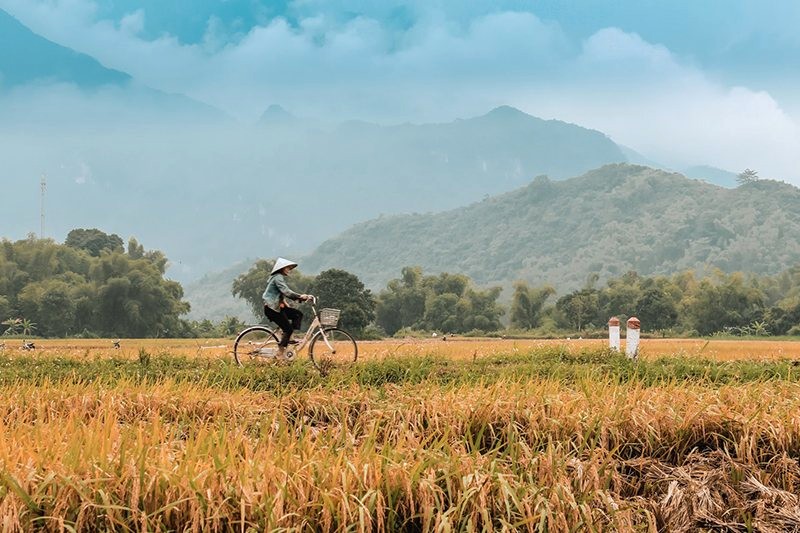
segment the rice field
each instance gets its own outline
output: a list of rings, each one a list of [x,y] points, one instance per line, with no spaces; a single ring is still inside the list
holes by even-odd
[[[35,352],[19,350],[20,341],[8,341],[0,356],[0,528],[4,531],[265,531],[800,531],[800,342],[643,339],[641,360],[632,362],[606,351],[604,340],[555,341],[447,339],[363,341],[358,366],[321,377],[302,359],[289,366],[235,367],[229,354],[231,340],[122,340],[117,350],[110,340],[39,340]]]
[[[457,337],[451,337],[445,341],[438,339],[389,339],[378,341],[359,341],[359,359],[365,361],[381,360],[388,357],[405,356],[424,356],[432,353],[456,360],[461,360],[556,347],[573,352],[584,350],[603,350],[608,344],[606,339],[484,339]],[[150,353],[166,353],[179,356],[213,358],[229,358],[233,342],[229,339],[120,339],[120,349],[115,349],[112,340],[106,339],[35,340],[36,353],[46,355],[55,354],[72,357],[137,357],[140,350],[144,349]],[[642,339],[640,343],[640,357],[645,359],[666,356],[699,357],[719,361],[793,359],[800,359],[800,342],[779,340],[675,339]],[[10,357],[21,352],[22,340],[7,340],[0,352]],[[304,352],[300,355],[305,358],[308,353]],[[621,349],[625,349],[624,338]]]

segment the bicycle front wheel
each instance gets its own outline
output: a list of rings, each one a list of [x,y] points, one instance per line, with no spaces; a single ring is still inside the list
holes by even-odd
[[[345,331],[338,328],[327,328],[316,333],[312,339],[309,348],[309,355],[312,362],[317,369],[324,373],[335,367],[342,367],[347,366],[355,362],[358,356],[358,348],[356,342],[352,336]]]
[[[237,337],[234,343],[234,359],[239,366],[243,366],[249,363],[271,361],[275,359],[278,347],[278,339],[272,330],[265,326],[252,326],[242,331]]]

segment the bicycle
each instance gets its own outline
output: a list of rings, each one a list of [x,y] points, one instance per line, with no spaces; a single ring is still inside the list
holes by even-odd
[[[358,346],[351,334],[337,327],[340,314],[338,309],[323,308],[318,312],[316,307],[317,297],[311,296],[310,301],[314,318],[303,338],[296,343],[288,346],[285,353],[287,360],[292,361],[303,348],[308,344],[308,355],[313,365],[324,374],[334,367],[345,366],[356,362],[358,355]],[[233,352],[236,363],[240,366],[266,360],[276,360],[279,340],[274,330],[264,325],[249,326],[240,332],[235,340]]]

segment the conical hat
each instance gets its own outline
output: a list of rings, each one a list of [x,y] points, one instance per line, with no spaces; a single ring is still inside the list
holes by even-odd
[[[276,261],[272,270],[271,274],[274,274],[279,271],[288,266],[292,266],[296,267],[297,263],[281,257],[279,257]]]

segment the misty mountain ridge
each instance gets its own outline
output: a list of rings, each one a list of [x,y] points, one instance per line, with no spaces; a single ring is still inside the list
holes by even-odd
[[[606,279],[633,269],[643,275],[668,274],[687,269],[737,271],[773,274],[800,262],[800,188],[766,179],[730,190],[656,169],[625,164],[613,164],[558,183],[542,175],[522,188],[461,208],[433,214],[387,216],[359,224],[322,244],[302,262],[308,273],[331,268],[344,268],[358,275],[371,288],[380,289],[405,266],[418,265],[431,274],[443,271],[465,273],[481,284],[500,284],[507,287],[518,278],[536,285],[551,284],[561,291],[580,287],[591,273]]]
[[[64,47],[38,36],[5,11],[0,8],[0,88],[9,88],[36,82],[66,82],[73,83],[83,88],[94,88],[105,85],[127,83],[132,79],[128,74],[115,70],[106,68],[93,58]]]
[[[500,108],[482,116],[440,124],[382,126],[364,122],[330,124],[304,119],[247,126],[232,123],[201,125],[188,131],[180,125],[144,124],[131,127],[119,122],[88,128],[65,144],[63,135],[55,128],[18,130],[7,123],[0,127],[1,150],[9,174],[30,177],[10,184],[9,197],[36,197],[36,181],[44,168],[48,173],[49,193],[60,200],[48,206],[49,235],[65,234],[74,227],[96,227],[123,235],[134,235],[151,247],[163,250],[174,264],[170,275],[185,281],[222,268],[243,257],[307,253],[324,240],[356,223],[384,214],[448,210],[522,185],[535,175],[546,173],[557,178],[578,174],[606,163],[626,160],[617,146],[602,133],[562,122],[541,120],[511,108]],[[39,221],[26,204],[0,201],[5,214],[35,232]],[[286,116],[274,107],[266,116]],[[75,210],[73,205],[92,205],[92,210]]]
[[[695,165],[697,166],[687,167],[680,172],[690,178],[703,180],[727,188],[735,188],[738,184],[737,180],[738,174],[730,171],[707,165]]]
[[[48,40],[33,32],[5,11],[0,8],[0,114],[6,121],[68,123],[73,125],[77,122],[93,118],[97,120],[121,119],[129,123],[163,121],[168,118],[179,118],[185,122],[229,120],[224,113],[213,107],[179,94],[170,94],[141,85],[127,73],[105,67],[94,58]],[[29,96],[40,96],[36,107],[44,107],[37,116],[37,109],[3,108],[2,95],[19,89]],[[80,109],[67,109],[82,97],[86,102]],[[53,100],[52,106],[42,106],[41,101]],[[125,113],[114,113],[122,109]]]
[[[205,275],[200,279],[184,284],[184,299],[191,303],[191,310],[184,318],[194,320],[210,319],[217,322],[227,316],[236,317],[247,323],[258,322],[261,317],[253,317],[253,312],[245,300],[234,297],[231,292],[233,280],[241,274],[247,272],[256,261],[255,259],[245,259],[223,270]]]
[[[278,104],[271,104],[262,114],[259,120],[259,124],[267,126],[277,124],[281,125],[295,123],[300,121],[300,119],[285,109],[285,108]]]
[[[170,276],[185,282],[226,267],[243,257],[288,255],[299,256],[350,226],[384,214],[443,211],[521,187],[535,175],[547,174],[553,179],[568,178],[609,163],[629,161],[623,149],[601,132],[556,120],[542,120],[505,105],[480,116],[435,124],[380,125],[362,121],[335,123],[300,117],[278,105],[267,107],[258,125],[238,124],[213,108],[181,95],[171,95],[139,85],[128,74],[108,69],[93,59],[40,37],[0,10],[0,72],[0,157],[3,175],[11,176],[0,200],[3,224],[15,239],[38,230],[39,176],[47,174],[47,235],[61,240],[74,227],[96,227],[125,236],[133,235],[150,247],[163,250],[171,260]]]
[[[701,180],[710,183],[727,188],[734,188],[738,185],[737,180],[737,174],[733,172],[708,165],[697,165],[686,167],[676,169],[657,161],[653,160],[626,146],[619,145],[625,155],[627,162],[631,164],[645,166],[670,172],[678,172],[689,178]]]

